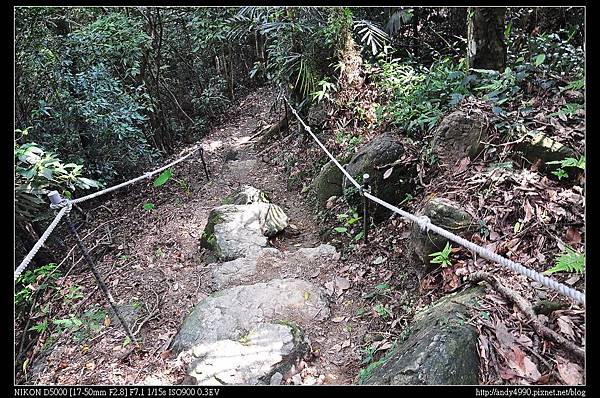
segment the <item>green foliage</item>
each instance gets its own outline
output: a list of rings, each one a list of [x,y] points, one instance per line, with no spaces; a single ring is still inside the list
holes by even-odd
[[[151,211],[155,209],[155,205],[152,203],[146,203],[143,205],[143,209],[149,211]]]
[[[47,194],[52,190],[57,190],[64,193],[80,189],[99,188],[101,184],[93,180],[81,176],[83,166],[72,163],[64,164],[54,153],[46,151],[35,143],[27,143],[20,145],[15,142],[15,215],[17,223],[36,221],[44,218],[49,214],[47,204]]]
[[[362,219],[354,209],[350,209],[350,210],[344,213],[338,214],[338,221],[343,222],[343,226],[335,227],[334,230],[339,233],[343,234],[351,238],[354,242],[362,239],[364,232],[361,230],[354,234],[354,230],[353,228],[357,225],[361,225],[356,223]]]
[[[465,65],[463,59],[458,65],[454,64],[450,58],[445,58],[435,63],[429,68],[396,59],[388,60],[380,57],[379,64],[379,70],[374,77],[376,84],[389,100],[388,105],[379,107],[376,112],[378,121],[388,120],[413,134],[417,131],[424,131],[432,129],[446,110],[456,105],[469,93],[468,84],[473,78],[468,76],[464,70]]]
[[[385,306],[380,303],[377,303],[373,308],[376,313],[380,316],[384,318],[387,318],[392,316],[392,312],[388,304]]]
[[[568,177],[568,173],[566,172],[565,168],[578,168],[585,171],[585,156],[582,156],[578,159],[568,157],[563,159],[559,161],[550,161],[545,164],[557,164],[561,166],[556,170],[552,171],[552,175],[553,174],[558,177],[559,180],[561,180]]]
[[[42,292],[48,289],[56,289],[56,282],[61,276],[61,272],[57,270],[57,265],[54,263],[50,263],[37,268],[33,270],[26,270],[17,278],[14,298],[15,308],[15,312],[20,315],[27,305],[31,304],[34,292]]]
[[[433,253],[428,256],[433,257],[434,257],[430,262],[433,264],[439,264],[443,267],[450,266],[452,266],[452,263],[449,257],[452,250],[452,247],[448,241],[442,251]]]
[[[556,262],[554,266],[543,273],[547,274],[551,274],[559,272],[570,272],[583,273],[585,266],[585,254],[581,254],[577,252],[569,246],[565,246],[563,250],[555,259]]]
[[[164,171],[154,180],[153,185],[155,187],[159,187],[163,185],[172,177],[172,173],[171,169],[168,169]]]

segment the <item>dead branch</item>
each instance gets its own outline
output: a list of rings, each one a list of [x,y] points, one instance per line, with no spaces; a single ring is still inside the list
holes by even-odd
[[[535,332],[542,337],[550,340],[563,347],[575,355],[579,360],[584,361],[585,357],[585,351],[556,332],[542,324],[537,317],[531,305],[515,291],[505,286],[492,275],[483,271],[478,271],[470,275],[469,280],[472,283],[477,283],[484,281],[491,285],[494,289],[517,306],[520,310],[528,319]]]

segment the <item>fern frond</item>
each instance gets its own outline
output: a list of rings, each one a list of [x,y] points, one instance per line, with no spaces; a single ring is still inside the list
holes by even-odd
[[[570,247],[566,246],[561,254],[557,257],[555,266],[545,271],[545,274],[550,274],[558,272],[570,272],[583,273],[585,266],[585,254],[578,253]]]

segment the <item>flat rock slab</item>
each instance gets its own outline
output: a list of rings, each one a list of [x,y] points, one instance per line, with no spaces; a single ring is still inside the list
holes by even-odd
[[[328,244],[322,244],[317,247],[311,248],[303,248],[293,252],[281,252],[274,248],[264,248],[257,252],[246,257],[238,258],[234,260],[215,265],[212,271],[212,280],[213,286],[217,289],[221,289],[236,284],[241,284],[266,280],[281,276],[289,273],[300,272],[300,269],[312,269],[317,265],[323,263],[328,263],[339,259],[339,254],[334,247]]]
[[[241,384],[248,385],[266,384],[274,373],[285,372],[291,365],[293,360],[305,354],[308,347],[307,341],[303,339],[297,328],[289,325],[261,323],[252,328],[248,333],[237,340],[226,339],[194,346],[192,352],[194,359],[189,367],[188,375],[196,379],[197,384],[204,385],[233,384],[237,385]]]
[[[170,346],[176,354],[199,344],[205,344],[222,340],[237,340],[258,324],[278,320],[290,320],[300,322],[313,322],[327,318],[330,312],[324,292],[313,284],[299,279],[277,279],[264,283],[258,283],[253,285],[237,286],[220,291],[206,298],[198,304],[186,318]]]
[[[275,263],[279,259],[283,258],[283,254],[278,250],[274,248],[264,248],[259,251],[252,253],[246,257],[241,257],[231,261],[216,265],[212,270],[212,280],[213,286],[217,289],[221,289],[234,284],[240,284],[257,274],[257,263],[264,262]]]
[[[482,288],[476,287],[461,293],[445,297],[431,307],[417,313],[409,330],[409,336],[381,360],[381,364],[369,370],[368,374],[363,375],[359,383],[363,384],[402,385],[472,385],[479,384],[479,356],[477,347],[478,335],[473,327],[464,322],[472,316],[468,308],[478,305],[477,300],[482,296]]]

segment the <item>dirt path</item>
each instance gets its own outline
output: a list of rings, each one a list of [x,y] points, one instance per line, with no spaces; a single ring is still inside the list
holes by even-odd
[[[82,237],[94,231],[87,240],[100,270],[118,303],[137,314],[132,318],[132,329],[143,342],[143,350],[139,353],[124,344],[125,335],[118,323],[105,321],[101,329],[81,338],[72,333],[63,333],[49,352],[38,350],[26,382],[40,384],[179,384],[185,376],[185,364],[172,357],[168,347],[180,324],[191,308],[211,293],[209,265],[204,262],[199,240],[211,209],[220,204],[223,198],[245,183],[269,193],[273,203],[278,204],[288,216],[293,227],[269,242],[280,250],[293,251],[301,247],[319,246],[318,226],[309,207],[299,193],[288,191],[284,166],[272,166],[257,158],[257,152],[248,141],[259,125],[275,118],[268,113],[274,97],[267,87],[253,92],[239,103],[237,114],[202,140],[212,180],[207,183],[199,161],[185,162],[175,167],[171,181],[159,188],[153,188],[151,183],[141,183],[88,210],[95,219],[81,230]],[[335,384],[348,384],[354,382],[360,365],[360,347],[365,325],[354,320],[357,310],[363,306],[360,294],[349,289],[348,266],[332,263],[317,269],[289,270],[289,276],[304,279],[322,287],[329,293],[331,316],[327,321],[305,326],[312,348],[312,357],[296,369],[305,378]],[[73,313],[80,313],[107,307],[88,271],[79,262],[61,282],[66,290],[73,285],[81,286],[82,299],[73,304]],[[153,203],[155,207],[151,211],[143,209],[144,203]]]

